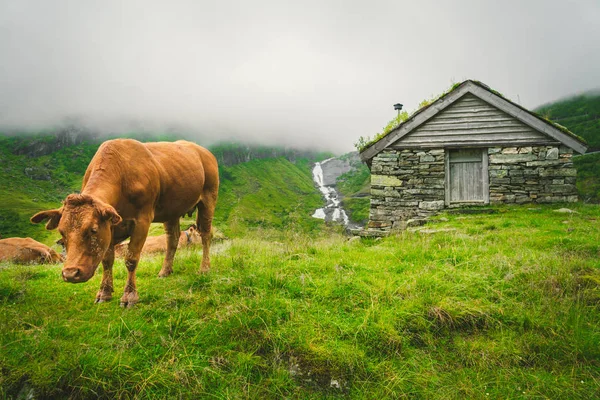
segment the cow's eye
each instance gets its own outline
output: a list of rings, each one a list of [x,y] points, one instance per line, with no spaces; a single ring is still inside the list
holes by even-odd
[[[91,228],[90,232],[93,234],[96,234],[98,231],[96,227],[92,227],[94,228]]]

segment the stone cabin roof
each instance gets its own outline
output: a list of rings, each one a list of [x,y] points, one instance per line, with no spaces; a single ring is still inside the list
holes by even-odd
[[[360,151],[361,160],[370,164],[372,158],[390,145],[399,141],[404,137],[461,98],[466,94],[470,93],[496,108],[506,113],[537,131],[557,141],[581,154],[586,153],[587,147],[585,140],[571,132],[566,128],[543,117],[507,99],[481,82],[471,80],[467,80],[454,87],[435,101],[412,114],[409,118],[387,134],[373,141]]]

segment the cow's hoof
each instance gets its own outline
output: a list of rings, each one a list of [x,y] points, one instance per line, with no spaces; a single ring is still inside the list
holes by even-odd
[[[201,268],[197,273],[201,275],[209,273],[211,271],[208,268],[204,269],[206,268]]]
[[[95,299],[95,304],[107,302],[111,300],[112,300],[112,295],[108,295],[98,294]]]
[[[167,270],[161,269],[161,270],[158,275],[159,278],[163,278],[167,277],[173,273],[173,270]]]
[[[139,298],[138,293],[136,292],[128,292],[130,293],[126,293],[121,297],[120,302],[121,307],[131,308],[138,302]]]

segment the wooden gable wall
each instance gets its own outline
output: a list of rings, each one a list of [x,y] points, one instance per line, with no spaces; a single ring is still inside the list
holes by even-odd
[[[507,145],[511,146],[557,144],[556,140],[531,128],[522,122],[482,100],[471,93],[467,93],[452,104],[402,138],[391,145],[392,148],[472,147],[497,146]]]

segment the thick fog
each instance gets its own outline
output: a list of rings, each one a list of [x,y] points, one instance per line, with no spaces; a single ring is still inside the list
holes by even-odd
[[[529,109],[567,95],[600,87],[600,1],[584,1],[380,1],[41,1],[0,1],[0,131],[42,129],[74,122],[106,132],[161,131],[192,133],[202,144],[229,139],[327,149],[337,152],[351,151],[358,137],[377,134],[395,114],[393,103],[401,102],[411,112],[422,99],[438,94],[457,81],[478,79]]]

